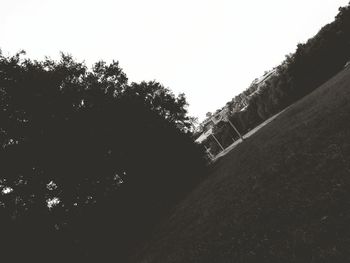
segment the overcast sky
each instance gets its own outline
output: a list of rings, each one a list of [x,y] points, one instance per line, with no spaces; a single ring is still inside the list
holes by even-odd
[[[6,54],[12,54],[21,49],[26,50],[29,57],[40,59],[46,56],[57,58],[60,51],[69,53],[79,60],[85,60],[88,66],[101,59],[109,62],[114,59],[119,61],[130,81],[157,80],[177,94],[184,91],[190,104],[189,113],[203,120],[206,112],[215,110],[222,107],[233,97],[248,87],[253,80],[282,62],[286,54],[294,52],[297,43],[302,43],[317,33],[320,28],[334,19],[339,7],[347,5],[349,0],[187,0],[100,0],[96,1],[84,0],[0,0],[0,49]]]

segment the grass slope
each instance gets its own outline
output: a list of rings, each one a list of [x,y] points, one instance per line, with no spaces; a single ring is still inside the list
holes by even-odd
[[[181,203],[170,217],[158,229],[152,238],[133,258],[132,262],[199,262],[203,263],[228,262],[350,262],[350,70],[341,72],[308,96],[299,101],[254,135],[216,163],[210,176],[195,189],[188,198]]]

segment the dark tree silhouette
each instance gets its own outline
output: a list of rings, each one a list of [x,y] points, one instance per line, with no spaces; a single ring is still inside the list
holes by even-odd
[[[112,257],[115,261],[124,260],[133,247],[148,234],[150,229],[199,181],[205,170],[205,163],[202,150],[194,144],[190,132],[190,121],[186,109],[187,103],[183,93],[176,97],[172,92],[155,81],[128,84],[128,79],[116,61],[109,64],[102,61],[95,63],[91,70],[68,55],[63,54],[58,62],[48,59],[41,61],[22,59],[23,51],[7,58],[0,53],[0,187],[1,194],[0,209],[2,237],[1,241],[7,256],[15,261],[27,260],[69,262],[105,261]]]
[[[276,73],[260,86],[255,82],[246,90],[227,103],[228,108],[232,111],[230,118],[243,134],[255,127],[262,122],[311,92],[339,72],[350,59],[350,5],[340,8],[338,14],[333,22],[324,26],[315,36],[309,39],[306,43],[297,45],[296,53],[287,55],[285,60],[276,69]],[[225,128],[217,129],[216,137],[226,146],[230,143],[228,139],[230,131],[228,124]],[[209,137],[206,144],[210,145],[214,153],[220,151],[210,137]]]

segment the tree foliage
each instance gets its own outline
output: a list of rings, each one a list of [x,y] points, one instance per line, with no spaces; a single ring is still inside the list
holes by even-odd
[[[70,55],[62,54],[59,61],[48,59],[38,61],[23,58],[24,51],[12,56],[0,55],[0,212],[3,248],[9,258],[19,260],[31,258],[37,261],[48,259],[70,262],[74,260],[95,262],[112,257],[121,260],[129,253],[129,249],[148,233],[149,229],[197,183],[203,174],[205,165],[202,150],[194,144],[189,131],[191,123],[186,110],[187,103],[184,94],[177,96],[157,82],[128,83],[126,75],[115,60],[109,64],[99,60],[90,70],[84,64],[73,59]]]
[[[316,35],[303,44],[298,44],[295,53],[287,55],[285,60],[277,67],[274,75],[261,85],[255,85],[257,78],[249,88],[237,96],[227,103],[228,108],[231,110],[230,119],[242,133],[246,133],[268,118],[277,113],[314,90],[342,69],[347,61],[350,59],[350,5],[340,8],[338,14],[333,22],[324,26]],[[225,128],[218,129],[216,136],[224,146],[228,146],[231,142],[226,139],[231,132],[228,124],[225,124]],[[214,153],[220,151],[210,137],[206,143],[210,145]]]

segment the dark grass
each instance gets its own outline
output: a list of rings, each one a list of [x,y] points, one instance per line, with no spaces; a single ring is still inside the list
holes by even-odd
[[[178,206],[174,212],[158,229],[151,240],[135,253],[131,262],[199,262],[203,263],[228,262],[350,262],[350,71],[342,71],[315,91],[295,104],[259,131],[213,165],[211,175],[196,188],[194,192]]]

